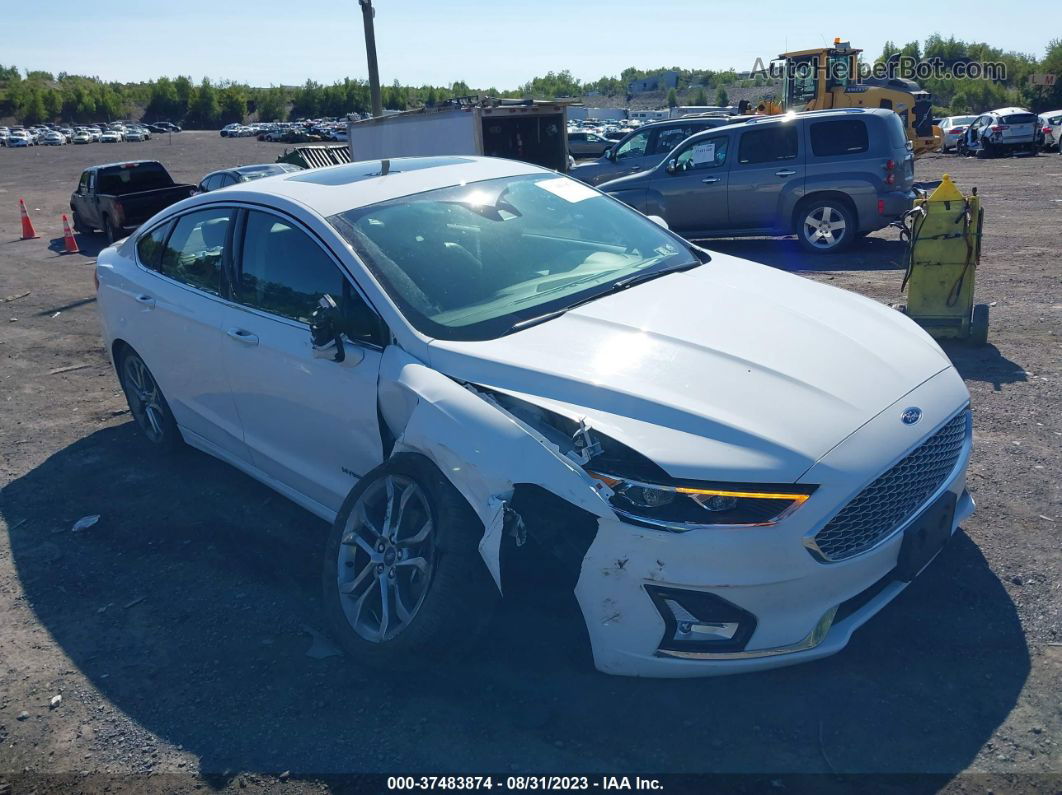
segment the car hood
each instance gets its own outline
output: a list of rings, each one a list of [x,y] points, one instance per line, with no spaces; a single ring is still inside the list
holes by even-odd
[[[430,365],[451,377],[506,392],[572,417],[585,417],[589,425],[651,458],[675,478],[771,482],[794,482],[833,447],[908,392],[952,365],[934,341],[904,315],[862,296],[733,257],[713,253],[711,263],[688,271],[671,274],[580,306],[555,319],[493,341],[434,341],[429,346]]]
[[[613,179],[601,182],[596,187],[603,192],[608,193],[626,190],[640,189],[645,187],[647,179],[655,172],[655,168],[649,168],[630,174],[617,177]]]
[[[591,161],[578,164],[568,170],[568,176],[592,184],[595,180],[599,180],[603,174],[607,174],[619,170],[613,162],[606,158],[602,157]]]

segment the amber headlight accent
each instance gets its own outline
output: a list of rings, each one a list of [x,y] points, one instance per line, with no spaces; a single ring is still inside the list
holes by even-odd
[[[810,498],[815,486],[777,486],[773,484],[707,484],[695,486],[646,483],[588,470],[588,474],[609,486],[614,493],[609,502],[621,518],[632,523],[678,532],[683,532],[706,526],[724,527],[729,526],[768,526],[778,523]]]

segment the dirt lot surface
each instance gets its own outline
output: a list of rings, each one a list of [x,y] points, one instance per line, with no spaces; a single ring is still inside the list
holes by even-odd
[[[319,562],[326,525],[242,474],[196,451],[159,461],[139,439],[100,343],[91,274],[100,239],[80,235],[81,255],[61,256],[61,216],[82,166],[125,158],[159,158],[180,181],[195,182],[212,168],[273,160],[283,146],[194,132],[143,143],[0,151],[0,630],[0,790],[136,788],[163,792],[203,788],[321,790],[330,774],[350,772],[717,772],[762,774],[762,786],[793,791],[796,774],[817,773],[825,790],[839,772],[941,773],[932,786],[957,791],[1058,790],[1062,784],[1062,400],[1062,243],[1062,156],[985,161],[933,155],[918,161],[920,180],[951,173],[962,188],[978,187],[986,205],[984,256],[977,278],[978,300],[993,304],[989,347],[947,347],[973,397],[976,448],[968,480],[979,510],[930,568],[854,638],[845,652],[824,661],[755,675],[686,681],[634,680],[602,676],[571,652],[578,635],[554,620],[551,606],[527,598],[505,606],[477,657],[421,676],[380,676],[355,667],[320,637]],[[900,302],[902,244],[886,230],[839,257],[807,257],[792,240],[716,241],[709,246],[894,303]],[[20,242],[17,199],[24,195],[41,239]],[[74,521],[96,513],[99,523],[74,533]]]

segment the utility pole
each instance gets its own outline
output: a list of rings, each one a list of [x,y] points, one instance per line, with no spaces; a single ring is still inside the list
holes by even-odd
[[[382,116],[382,106],[374,30],[374,10],[372,6],[372,0],[357,0],[362,10],[368,66],[368,73],[372,110],[372,116],[377,117]]]

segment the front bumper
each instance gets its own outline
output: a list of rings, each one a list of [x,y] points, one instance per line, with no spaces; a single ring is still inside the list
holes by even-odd
[[[805,662],[834,654],[846,645],[852,633],[901,592],[907,583],[892,579],[905,529],[921,511],[921,507],[875,547],[862,554],[836,563],[820,563],[810,554],[804,542],[867,485],[930,436],[966,403],[968,396],[959,376],[950,368],[903,397],[835,447],[803,476],[800,482],[820,484],[813,498],[776,527],[695,530],[683,535],[645,529],[604,518],[585,558],[575,592],[586,622],[596,666],[605,673],[640,676],[687,677],[749,672]],[[755,617],[755,628],[739,650],[684,652],[661,648],[670,629],[645,587],[708,593]],[[972,444],[968,433],[956,464],[926,506],[948,491],[955,495],[957,503],[951,531],[974,512],[974,502],[965,489],[965,475]],[[919,428],[901,425],[898,415],[910,405],[920,406],[929,422]]]

